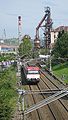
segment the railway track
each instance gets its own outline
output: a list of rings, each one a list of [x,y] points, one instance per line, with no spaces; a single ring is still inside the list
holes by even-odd
[[[36,110],[38,115],[39,120],[42,120],[42,118],[38,110]],[[35,105],[36,103],[36,101],[33,94],[32,93],[32,97],[33,99]],[[32,91],[32,87],[30,86],[29,85],[30,91]]]
[[[67,103],[68,104],[67,100],[63,99],[58,99],[60,100],[57,100],[47,105],[32,112],[27,115],[26,120],[67,120],[68,116],[68,107]],[[32,91],[37,90],[41,92],[43,90],[47,90],[47,89],[51,90],[55,89],[56,90],[62,90],[60,89],[65,88],[65,85],[63,84],[64,83],[54,77],[53,75],[49,74],[50,73],[46,71],[42,71],[41,69],[41,77],[40,82],[36,85],[28,85],[27,90],[28,90]],[[26,103],[28,107],[29,107],[37,103],[42,100],[43,100],[49,96],[44,94],[40,93],[42,94],[30,94],[30,95],[28,94],[26,98]]]
[[[55,117],[52,112],[48,106],[47,104],[46,106],[41,108],[37,110],[36,109],[38,116],[38,120],[46,120],[44,119],[51,120],[56,120]],[[34,103],[35,104],[42,100],[43,100],[43,95],[39,94],[34,94],[30,95],[32,96]],[[42,91],[38,88],[38,85],[33,85],[35,86],[31,85],[30,84],[29,88],[31,91],[36,90]]]
[[[47,77],[45,76],[45,74],[42,75],[46,77],[44,78],[43,77],[41,78],[42,79],[41,82],[45,83],[43,85],[45,89],[45,86],[50,89],[61,89],[56,85],[56,83],[55,83],[56,81],[53,82],[51,77],[51,80],[49,78],[47,79]],[[58,103],[57,105],[59,104],[59,107],[62,106],[62,109],[63,109],[64,113],[62,112],[62,114],[66,113],[63,117],[64,120],[67,120],[68,114],[67,114],[68,113],[68,104],[67,103],[68,103],[68,101],[63,99],[61,100],[61,99],[57,100],[57,102],[55,102],[55,104]],[[42,85],[41,85],[42,83],[39,83],[40,85],[39,86],[41,86],[41,88],[40,89],[44,89],[42,88]],[[66,118],[64,118],[64,116],[66,116]],[[63,87],[65,86],[63,85]],[[60,81],[59,82],[61,83]],[[50,105],[53,106],[53,105]],[[45,84],[45,85],[44,85]],[[45,97],[45,96],[44,96]],[[51,103],[52,104],[52,103]],[[60,104],[59,104],[60,103]],[[52,107],[51,107],[52,108]],[[54,110],[53,110],[54,111]]]
[[[37,119],[38,120],[45,120],[46,117],[46,120],[52,120],[50,119],[55,120],[67,120],[68,116],[67,112],[68,114],[67,104],[65,104],[68,102],[65,100],[64,99],[62,100],[58,100],[53,103],[51,103],[47,105],[46,106],[39,109],[31,113],[32,114],[34,114],[31,116],[35,116]],[[51,89],[49,90],[54,89],[59,89],[60,91],[60,86],[62,85],[61,89],[63,87],[65,87],[65,85],[59,81],[57,85],[56,84],[55,82],[57,82],[56,80],[54,83],[54,79],[52,82],[52,77],[50,81],[49,77],[51,76],[47,77],[46,78],[45,73],[42,72],[42,75],[40,76],[42,76],[40,81],[39,84],[35,85],[29,85],[28,90],[32,90],[30,91],[35,90],[39,90],[40,91],[44,89]],[[46,98],[48,97],[44,95],[46,94],[42,94],[36,95],[38,94],[34,95],[36,94],[32,95],[34,94],[30,95],[33,101],[32,105],[33,104],[35,104],[40,101]],[[58,86],[59,83],[59,88]],[[66,101],[66,103],[63,102],[65,102]],[[47,81],[49,82],[46,82]]]
[[[63,82],[61,82],[60,80],[52,78],[52,75],[50,79],[50,75],[48,74],[46,75],[46,72],[43,72],[43,75],[47,81],[45,82],[42,78],[43,82],[46,84],[47,83],[47,85],[49,89],[53,89],[54,88],[54,89],[57,89],[59,90],[66,87],[65,84],[63,84]],[[61,103],[62,104],[62,102],[64,102],[64,104],[66,104],[67,110],[68,111],[68,105],[66,104],[67,102],[63,100],[59,100]],[[66,96],[66,99],[68,99],[68,96]],[[50,84],[50,87],[49,87],[49,84]],[[63,101],[61,102],[61,101]],[[48,83],[47,83],[48,82]],[[66,103],[65,102],[66,102]],[[64,106],[65,106],[65,105]],[[66,109],[66,108],[65,109]]]
[[[44,76],[46,76],[48,80],[50,80],[50,82],[52,82],[52,84],[54,84],[54,86],[56,86],[59,89],[60,86],[59,85],[62,85],[61,87],[65,87],[66,85],[62,81],[55,77],[53,74],[50,73],[49,71],[46,71],[47,70],[43,71],[41,70],[41,73],[43,73]],[[55,84],[55,83],[57,83]],[[57,85],[56,85],[57,84]]]

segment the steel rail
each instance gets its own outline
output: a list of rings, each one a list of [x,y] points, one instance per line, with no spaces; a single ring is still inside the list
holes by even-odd
[[[68,94],[68,88],[63,89],[62,91],[58,92],[47,98],[36,104],[27,109],[24,113],[25,115],[33,111],[38,109],[39,108],[43,107],[43,106],[48,104],[54,101],[59,99],[59,98],[63,97]]]

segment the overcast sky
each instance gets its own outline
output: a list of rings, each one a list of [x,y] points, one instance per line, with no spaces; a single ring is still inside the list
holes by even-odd
[[[51,17],[53,21],[53,27],[55,28],[61,25],[67,25],[68,27],[68,0],[0,0],[0,37],[1,39],[4,35],[4,28],[6,32],[6,37],[18,37],[18,24],[17,19],[20,14],[22,17],[22,33],[23,35],[28,34],[33,38],[34,38],[35,34],[35,29],[36,27],[43,17],[45,13],[44,10],[45,7],[49,6],[51,9]]]

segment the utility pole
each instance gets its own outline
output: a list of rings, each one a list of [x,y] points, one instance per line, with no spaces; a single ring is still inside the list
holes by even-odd
[[[52,47],[50,43],[50,72],[52,72],[52,55],[51,57]]]
[[[6,30],[4,28],[4,33],[3,40],[5,43],[6,37]]]
[[[22,103],[22,108],[19,104],[19,107],[22,112],[22,120],[25,120],[24,109],[25,111],[24,106],[24,94],[25,94],[24,90],[20,89],[18,89],[19,96],[19,100],[21,99],[21,101],[20,101],[18,101]],[[21,98],[22,97],[22,99]]]
[[[24,94],[22,97],[22,108],[23,114],[22,112],[23,116],[23,120],[25,120],[24,113]]]

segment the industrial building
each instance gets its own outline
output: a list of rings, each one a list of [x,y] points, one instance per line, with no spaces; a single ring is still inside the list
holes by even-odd
[[[16,54],[17,52],[17,50],[18,46],[13,46],[0,43],[0,54],[5,53],[12,53]]]

